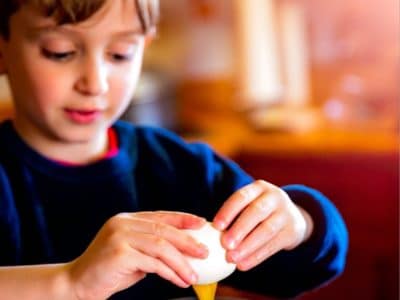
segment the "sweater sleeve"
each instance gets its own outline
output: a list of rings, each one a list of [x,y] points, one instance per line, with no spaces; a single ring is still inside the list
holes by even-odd
[[[309,240],[290,251],[281,251],[273,256],[257,267],[247,272],[236,272],[229,278],[227,283],[245,289],[276,297],[294,297],[304,292],[326,284],[342,273],[344,269],[348,247],[348,233],[344,222],[340,214],[333,204],[320,192],[302,185],[289,185],[282,187],[294,202],[305,209],[312,216],[314,223],[314,230]]]

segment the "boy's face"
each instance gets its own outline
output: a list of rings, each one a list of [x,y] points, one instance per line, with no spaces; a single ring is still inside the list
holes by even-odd
[[[20,134],[25,137],[51,140],[64,143],[80,143],[93,142],[93,139],[104,137],[105,130],[118,118],[130,102],[140,71],[144,47],[144,37],[134,1],[109,0],[99,11],[82,23],[57,26],[51,18],[45,18],[29,6],[24,5],[10,18],[10,38],[6,40],[0,37],[0,70],[7,74],[13,95],[16,112],[14,123]]]

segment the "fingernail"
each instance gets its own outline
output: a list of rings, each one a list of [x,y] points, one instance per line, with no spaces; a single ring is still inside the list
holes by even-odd
[[[196,273],[192,273],[190,276],[190,282],[191,284],[195,284],[197,282],[198,278]]]
[[[196,250],[197,248],[197,253],[202,256],[205,257],[209,256],[208,255],[208,247],[205,245],[201,243],[198,243],[197,247]]]
[[[207,219],[203,217],[199,217],[199,220],[200,224],[203,224],[207,222]]]
[[[232,238],[228,238],[227,241],[227,248],[230,250],[234,249],[236,246],[236,240]]]
[[[217,220],[212,223],[214,223],[214,227],[219,230],[224,230],[226,227],[226,223],[224,221],[220,220]]]

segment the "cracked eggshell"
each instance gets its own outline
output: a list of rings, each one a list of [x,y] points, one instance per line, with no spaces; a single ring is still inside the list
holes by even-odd
[[[210,223],[206,223],[203,227],[193,230],[184,230],[199,242],[207,246],[209,252],[209,256],[203,259],[186,256],[189,263],[198,276],[198,280],[196,284],[200,285],[218,282],[229,276],[235,271],[236,265],[226,261],[226,251],[221,244],[221,232],[213,227]]]

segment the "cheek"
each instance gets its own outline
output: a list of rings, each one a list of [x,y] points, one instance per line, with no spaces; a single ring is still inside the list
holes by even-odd
[[[31,67],[29,71],[30,81],[31,79],[33,92],[39,99],[41,99],[44,101],[52,101],[57,102],[65,98],[66,94],[70,89],[71,84],[69,79],[68,70],[59,67],[42,59],[42,62],[38,62]]]
[[[125,76],[121,76],[113,77],[111,84],[113,88],[112,89],[112,93],[111,97],[113,102],[117,102],[121,105],[126,107],[131,100],[134,94],[137,84],[139,73],[137,70],[130,70],[121,73]]]
[[[133,96],[136,89],[140,74],[142,66],[143,52],[143,44],[138,50],[136,58],[129,64],[125,68],[116,70],[115,76],[111,76],[116,79],[115,81],[115,89],[119,96],[120,101],[124,104],[125,108],[130,102]]]
[[[60,85],[60,80],[54,80],[58,77],[47,76],[49,77],[40,77],[40,75],[49,75],[47,74],[41,74],[39,73],[37,77],[31,77],[32,92],[32,96],[35,97],[37,104],[42,105],[48,105],[60,103],[65,100],[65,89],[61,83]]]
[[[21,98],[20,101],[25,101],[29,100],[29,102],[39,107],[52,103],[56,103],[62,99],[63,99],[63,93],[65,93],[67,85],[66,74],[48,64],[39,58],[34,60],[30,59],[27,59],[16,65],[14,69],[14,74],[10,74],[10,79],[14,81],[16,85],[14,89],[16,98]]]

